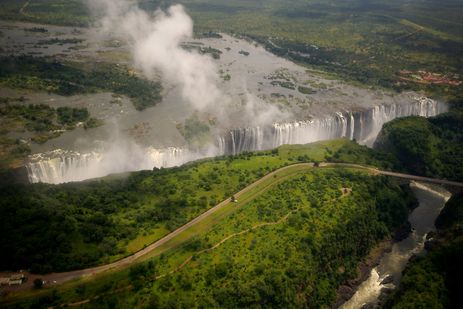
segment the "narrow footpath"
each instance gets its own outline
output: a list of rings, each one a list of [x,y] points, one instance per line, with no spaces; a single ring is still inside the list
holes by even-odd
[[[221,209],[233,202],[228,199],[218,204],[192,220],[143,249],[131,255],[112,263],[95,267],[72,271],[42,275],[25,274],[29,278],[23,285],[12,288],[11,291],[20,291],[29,289],[33,287],[33,282],[35,278],[40,278],[46,282],[46,286],[55,286],[77,279],[96,275],[111,270],[121,269],[141,260],[142,257],[159,255],[165,251],[186,241],[189,238],[181,239],[171,246],[163,246],[181,236],[184,232],[193,227],[198,225],[207,218]],[[271,186],[292,175],[307,169],[315,168],[313,163],[299,163],[283,167],[268,174],[243,189],[233,196],[237,199],[254,189],[258,189],[256,194],[266,190]],[[381,175],[417,181],[463,188],[463,183],[445,180],[446,179],[437,179],[413,175],[380,170],[375,168],[355,164],[333,163],[321,163],[318,168],[351,168],[365,170],[375,175]],[[271,184],[260,188],[258,186],[271,178],[275,179]],[[0,272],[0,276],[8,276],[9,274]],[[277,177],[284,173],[286,177]]]

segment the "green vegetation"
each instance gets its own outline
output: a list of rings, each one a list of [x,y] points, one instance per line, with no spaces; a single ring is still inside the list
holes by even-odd
[[[45,28],[41,27],[34,27],[30,28],[24,28],[24,31],[39,33],[46,33],[49,31]]]
[[[37,278],[33,281],[34,287],[34,288],[39,289],[43,287],[43,280],[39,278]]]
[[[439,216],[436,220],[435,224],[441,235],[445,235],[447,236],[453,234],[456,236],[463,232],[463,207],[461,207],[463,204],[463,194],[455,194],[446,204],[444,208],[441,212]],[[454,236],[450,238],[455,238]]]
[[[387,152],[383,152],[369,148],[366,146],[361,146],[353,142],[351,143],[345,143],[339,147],[336,151],[333,152],[326,148],[327,154],[325,157],[325,161],[329,162],[340,163],[347,162],[370,166],[374,166],[379,167],[384,170],[390,170],[399,171],[403,170],[403,167],[398,159],[393,155]]]
[[[394,229],[406,219],[409,209],[414,203],[411,192],[394,181],[385,177],[370,176],[366,173],[348,169],[319,168],[306,170],[280,179],[259,194],[238,202],[231,214],[216,221],[214,226],[195,236],[182,246],[155,257],[126,271],[110,275],[85,284],[86,288],[80,286],[35,300],[49,306],[100,296],[86,305],[90,308],[113,303],[120,307],[168,307],[170,303],[182,307],[201,307],[228,308],[261,306],[272,307],[328,307],[334,299],[337,286],[344,282],[357,276],[357,264],[379,240],[390,237]]]
[[[126,178],[110,179],[57,186],[42,184],[4,187],[0,194],[0,205],[2,233],[6,239],[0,243],[2,251],[11,253],[0,257],[1,269],[11,269],[30,268],[36,272],[60,271],[88,266],[110,261],[141,249],[145,245],[173,230],[273,170],[290,163],[320,161],[353,142],[338,140],[304,146],[284,146],[276,151],[242,155],[235,157],[220,158],[192,163],[179,168],[156,170],[158,171],[133,173]],[[5,232],[14,228],[16,233]],[[363,156],[363,151],[358,151],[359,156]]]
[[[149,300],[158,302],[158,306],[164,307],[175,299],[185,307],[191,306],[193,299],[199,306],[228,308],[262,306],[271,307],[310,307],[317,308],[328,306],[333,301],[337,286],[357,275],[357,264],[368,252],[371,246],[389,235],[407,216],[408,193],[384,179],[369,177],[361,173],[339,170],[318,170],[291,177],[279,183],[260,196],[239,208],[235,213],[218,224],[210,231],[192,240],[178,251],[169,252],[155,262],[158,274],[163,274],[178,266],[192,254],[193,259],[180,270],[174,274],[143,286],[150,291]],[[139,304],[142,297],[136,294],[132,301]],[[371,203],[373,195],[377,197],[376,203]],[[215,248],[224,238],[228,240]],[[389,207],[392,199],[395,208]]]
[[[24,161],[23,160],[32,152],[29,146],[20,140],[18,139],[9,138],[2,134],[0,137],[0,171],[4,171],[8,168],[13,168],[21,166]]]
[[[78,122],[82,122],[85,128],[97,127],[103,122],[94,118],[90,118],[89,111],[85,108],[77,108],[61,107],[57,109],[44,105],[24,104],[24,98],[15,99],[5,98],[0,105],[0,169],[19,166],[30,153],[30,149],[26,140],[9,138],[8,133],[31,133],[30,140],[40,144],[57,137],[67,130],[73,130]],[[21,102],[23,104],[13,104],[9,102]]]
[[[274,80],[270,83],[274,86],[278,86],[292,90],[295,90],[296,88],[295,84],[291,82],[287,81],[282,81]]]
[[[211,47],[210,46],[206,48],[201,48],[200,51],[201,54],[211,54],[211,56],[215,59],[220,59],[220,55],[222,54],[222,51],[219,50]]]
[[[401,163],[404,169],[416,174],[439,178],[446,178],[456,180],[463,180],[463,154],[461,150],[463,149],[463,112],[460,110],[455,110],[432,118],[412,117],[397,119],[385,124],[375,144],[375,148],[387,151],[394,155]]]
[[[23,126],[29,131],[40,132],[50,131],[59,129],[60,127],[53,123],[53,119],[56,118],[56,110],[53,108],[43,104],[39,105],[27,104],[29,105],[10,104],[0,105],[0,116],[10,118],[19,121],[23,122]],[[8,128],[2,128],[4,132]]]
[[[327,308],[332,303],[338,286],[357,276],[357,265],[375,244],[391,235],[405,220],[413,201],[409,190],[387,177],[375,177],[354,169],[313,168],[301,170],[294,174],[275,175],[274,181],[262,190],[242,197],[210,222],[187,233],[166,248],[171,249],[121,272],[107,274],[57,291],[37,288],[33,293],[44,296],[13,307],[47,307],[88,299],[87,308],[103,307],[294,307]],[[179,168],[146,171],[81,183],[60,185],[10,185],[0,189],[0,253],[0,269],[29,269],[35,272],[63,271],[111,262],[143,248],[273,170],[295,162],[350,162],[463,181],[463,112],[457,110],[431,119],[412,117],[396,120],[384,126],[377,144],[378,152],[347,141],[332,141],[303,146],[284,146],[277,150],[195,162]],[[445,99],[462,98],[463,85],[427,84],[401,79],[400,70],[436,72],[461,81],[463,44],[460,3],[456,0],[432,1],[329,0],[261,1],[223,0],[182,0],[196,21],[196,33],[211,37],[222,37],[214,31],[222,31],[253,39],[272,52],[317,70],[325,70],[338,77],[368,85],[403,90],[422,90]],[[144,80],[126,68],[105,64],[59,63],[53,60],[21,56],[0,58],[0,85],[67,95],[105,91],[128,96],[139,111],[160,101],[161,84]],[[414,260],[405,272],[401,286],[387,306],[396,308],[413,307],[462,308],[459,297],[462,251],[462,195],[450,201],[436,223],[440,229],[429,255]],[[0,99],[0,160],[10,165],[24,157],[31,151],[25,142],[7,137],[9,130],[26,130],[38,133],[32,140],[41,143],[82,121],[87,129],[99,125],[99,120],[90,119],[87,110],[65,108],[55,109],[40,105],[12,105],[16,99]],[[5,0],[0,2],[0,18],[72,25],[87,25],[92,20],[80,0],[51,0],[21,1]],[[211,128],[196,117],[191,117],[177,128],[192,145],[202,143]],[[287,77],[270,83],[306,94],[314,93],[311,88],[300,86]],[[140,0],[146,10],[169,6],[173,1]],[[39,44],[76,44],[76,39],[51,39]],[[198,46],[198,51],[219,59],[221,51]],[[40,27],[26,31],[45,32]],[[226,82],[231,75],[222,75]]]
[[[97,91],[110,91],[121,95],[125,95],[132,99],[133,104],[138,110],[142,110],[148,107],[153,106],[161,100],[161,93],[162,88],[160,83],[146,80],[139,77],[126,68],[109,64],[100,63],[97,65],[90,64],[84,65],[80,63],[68,63],[64,64],[51,60],[26,56],[19,56],[17,57],[0,57],[0,84],[8,87],[50,92],[68,96],[83,93],[89,93]]]
[[[208,38],[212,38],[221,39],[224,37],[218,33],[211,31],[208,32],[205,32],[200,34],[201,37]]]
[[[463,27],[459,20],[463,9],[457,0],[433,1],[404,1],[358,0],[298,0],[289,2],[280,0],[260,1],[248,1],[182,0],[196,22],[196,31],[200,33],[209,30],[232,33],[253,39],[274,53],[305,65],[333,73],[338,77],[368,85],[391,88],[402,90],[408,89],[425,90],[432,94],[448,98],[462,97],[463,93],[463,84],[456,86],[445,84],[423,84],[401,80],[398,71],[403,70],[417,71],[422,70],[456,77],[461,80],[462,63],[459,56],[463,49]],[[163,5],[167,6],[171,1],[163,1]],[[160,1],[143,1],[155,3]]]
[[[59,45],[70,44],[78,44],[84,42],[84,40],[83,39],[73,38],[60,39],[58,38],[53,38],[51,39],[41,40],[36,44],[39,45],[51,45],[55,44]]]
[[[257,1],[227,0],[181,0],[195,21],[195,33],[200,36],[221,38],[218,32],[230,33],[254,39],[274,53],[310,67],[334,73],[337,77],[370,85],[404,90],[408,89],[425,90],[432,94],[446,98],[461,98],[463,94],[463,84],[453,86],[448,84],[426,84],[400,79],[399,70],[407,70],[415,72],[421,70],[438,73],[461,80],[463,43],[463,27],[460,21],[463,8],[457,0],[431,1],[404,1],[360,0],[296,0],[290,2],[279,0]],[[12,0],[5,0],[0,3],[0,18],[69,25],[88,25],[92,19],[84,4],[80,1],[47,0],[31,1],[27,7],[22,10],[24,3]],[[140,0],[139,5],[150,13],[160,7],[164,9],[178,1]]]
[[[220,57],[222,53],[223,52],[219,50],[211,47],[210,46],[206,47],[200,46],[203,44],[199,44],[195,42],[191,43],[188,43],[182,44],[182,47],[187,50],[192,50],[196,51],[201,54],[209,54],[211,55],[213,59],[220,59]]]
[[[69,125],[74,125],[79,122],[84,122],[88,120],[89,118],[89,113],[87,109],[85,108],[77,108],[61,107],[57,109],[57,114],[59,123]]]
[[[313,94],[317,92],[312,89],[308,87],[300,86],[298,86],[298,91],[303,94]]]
[[[386,305],[386,308],[461,308],[463,304],[461,296],[461,280],[463,273],[463,268],[461,264],[463,257],[463,195],[459,194],[451,198],[438,218],[436,224],[438,231],[434,236],[429,246],[430,252],[424,257],[414,259],[407,267],[404,272],[404,276],[398,289],[391,297]]]
[[[192,146],[199,146],[204,145],[205,142],[209,141],[210,135],[209,137],[210,127],[208,124],[203,122],[199,119],[196,113],[187,119],[186,119],[184,124],[177,124],[177,128],[182,135],[188,143]]]
[[[385,308],[460,308],[463,304],[460,293],[462,273],[461,261],[463,257],[463,196],[461,193],[450,199],[436,221],[437,234],[433,234],[431,240],[427,245],[429,252],[425,257],[414,258],[406,268],[398,290],[390,298],[386,304]],[[387,150],[401,162],[402,167],[412,173],[435,177],[445,178],[462,181],[463,177],[463,116],[460,104],[455,103],[450,112],[432,118],[410,117],[395,120],[384,125],[374,148]]]
[[[104,124],[104,121],[99,119],[93,118],[89,118],[84,124],[84,129],[89,129],[98,127]]]
[[[38,0],[32,1],[2,0],[0,3],[0,18],[26,21],[42,23],[75,26],[87,26],[91,20],[89,16],[90,15],[85,5],[85,3],[79,0]]]

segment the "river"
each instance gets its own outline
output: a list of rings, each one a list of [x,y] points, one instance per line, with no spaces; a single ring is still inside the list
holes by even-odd
[[[392,245],[391,251],[383,256],[378,266],[372,269],[369,278],[362,283],[350,300],[343,304],[340,309],[359,309],[366,305],[373,305],[377,303],[383,289],[393,289],[399,284],[402,272],[408,261],[413,255],[417,255],[425,253],[424,246],[426,235],[431,231],[435,230],[434,222],[447,201],[451,196],[449,192],[439,187],[413,182],[410,186],[419,202],[419,206],[409,215],[409,221],[412,227],[412,233],[405,239]]]

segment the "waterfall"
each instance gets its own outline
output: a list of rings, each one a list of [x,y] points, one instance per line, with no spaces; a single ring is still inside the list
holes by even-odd
[[[90,172],[90,176],[99,177],[98,173],[94,174],[91,169],[92,165],[96,165],[101,161],[101,156],[94,152],[82,154],[77,152],[67,151],[61,149],[57,149],[46,153],[42,153],[30,156],[29,158],[29,162],[26,166],[31,184],[32,183],[40,182],[53,183],[60,183],[87,179]]]
[[[245,151],[272,149],[285,144],[304,144],[324,140],[343,138],[355,139],[361,144],[372,145],[383,125],[387,122],[399,117],[412,116],[419,116],[428,117],[435,116],[447,110],[446,105],[425,97],[417,97],[414,102],[407,104],[401,104],[379,105],[369,110],[340,112],[321,118],[283,123],[277,123],[265,128],[246,128],[234,129],[218,139],[217,145],[223,154],[236,154]]]
[[[101,177],[114,173],[119,173],[131,171],[146,170],[156,168],[178,166],[190,161],[203,157],[204,155],[192,152],[186,149],[171,147],[163,149],[157,149],[150,147],[136,153],[130,152],[115,152],[107,151],[83,153],[58,149],[53,151],[30,156],[29,161],[26,165],[29,177],[29,181],[32,183],[42,182],[55,184]]]
[[[151,159],[150,166],[146,169],[151,169],[152,167],[163,168],[178,166],[190,161],[204,157],[200,153],[196,153],[183,148],[170,147],[165,149],[156,149],[149,146],[148,151],[149,156]]]
[[[351,118],[341,113],[337,113],[336,115],[323,118],[310,120],[279,124],[274,124],[272,128],[268,131],[270,135],[268,140],[272,140],[271,149],[286,144],[304,144],[322,140],[327,140],[347,136],[347,129],[351,126],[348,122]]]
[[[246,151],[254,151],[263,149],[264,145],[264,133],[262,127],[251,127],[249,128],[240,128],[234,129],[229,131],[226,137],[220,137],[218,141],[218,148],[220,154],[232,154],[234,155]]]
[[[219,155],[234,155],[247,151],[254,151],[272,149],[285,144],[304,144],[324,140],[343,138],[356,139],[360,144],[372,145],[383,124],[396,118],[414,115],[427,117],[434,116],[447,110],[446,105],[427,98],[415,98],[414,102],[407,104],[380,105],[368,110],[340,112],[321,118],[283,123],[277,123],[264,127],[235,128],[218,138],[216,146],[202,152],[194,151],[184,148],[171,147],[162,149],[158,149],[150,147],[145,148],[123,145],[105,150],[83,153],[61,150],[60,149],[45,153],[30,156],[29,161],[26,166],[30,182],[60,183],[101,177],[114,173],[143,170],[149,170],[155,167],[167,167],[178,166],[192,160]]]

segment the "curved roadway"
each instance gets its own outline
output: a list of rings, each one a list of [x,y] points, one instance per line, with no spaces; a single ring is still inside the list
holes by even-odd
[[[209,216],[230,203],[230,198],[218,204],[187,223],[143,249],[129,256],[115,262],[105,265],[67,272],[57,273],[52,273],[45,275],[28,275],[28,281],[22,285],[11,289],[16,291],[26,289],[32,287],[34,278],[40,278],[46,282],[46,285],[56,285],[80,278],[95,275],[113,269],[122,268],[133,263],[142,257],[154,251],[191,227],[199,223]],[[379,170],[374,168],[354,164],[334,163],[321,163],[319,167],[341,167],[363,169],[371,172],[376,175],[383,175],[417,181],[427,182],[437,184],[454,186],[463,188],[463,183],[445,180],[400,173]],[[234,195],[237,199],[245,193],[253,189],[266,180],[286,170],[299,167],[304,168],[314,167],[314,163],[300,163],[283,167],[268,174],[243,189]],[[301,171],[297,168],[294,173]],[[262,190],[266,190],[265,186]]]

